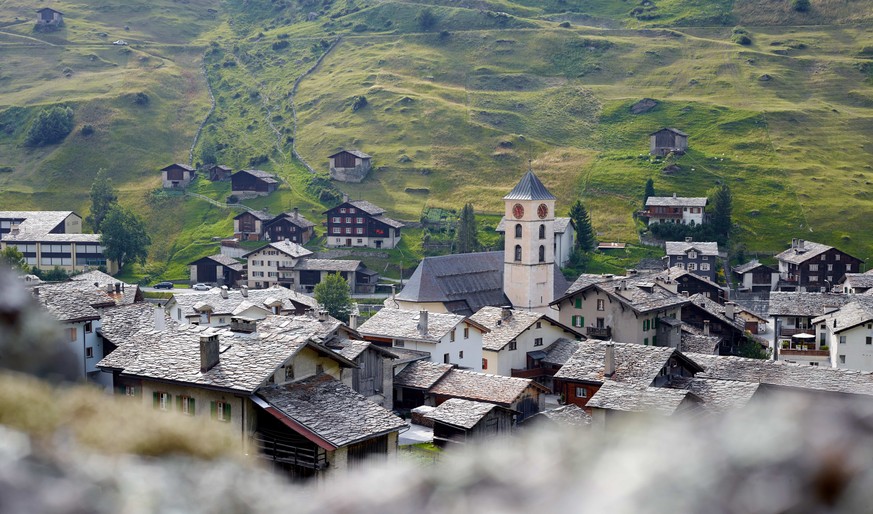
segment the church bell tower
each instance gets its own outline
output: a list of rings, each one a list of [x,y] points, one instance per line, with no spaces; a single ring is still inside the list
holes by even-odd
[[[555,271],[554,238],[554,215],[556,199],[530,169],[514,188],[504,198],[505,205],[504,286],[504,293],[515,308],[532,310],[545,313],[550,311],[549,303],[554,300],[554,275]]]

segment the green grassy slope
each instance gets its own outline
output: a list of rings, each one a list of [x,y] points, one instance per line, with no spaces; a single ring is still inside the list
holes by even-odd
[[[211,237],[230,233],[234,212],[190,197],[154,196],[161,167],[172,161],[186,162],[200,122],[207,121],[193,155],[195,164],[207,153],[236,168],[255,167],[277,173],[284,180],[278,194],[246,203],[276,212],[296,206],[316,222],[326,206],[306,190],[308,171],[291,155],[292,143],[309,164],[326,174],[326,156],[340,148],[355,147],[374,155],[376,168],[363,184],[338,186],[353,197],[370,199],[403,220],[417,220],[425,206],[456,208],[469,200],[480,212],[499,213],[502,196],[530,164],[559,198],[560,211],[580,196],[586,202],[602,239],[633,241],[638,230],[631,213],[639,207],[644,181],[652,177],[659,193],[700,195],[722,181],[732,186],[741,241],[750,251],[775,252],[796,236],[833,244],[865,258],[873,254],[873,236],[861,229],[871,205],[870,135],[873,131],[873,37],[868,34],[873,0],[813,0],[809,13],[794,12],[787,0],[653,0],[644,6],[621,0],[459,0],[392,1],[232,0],[59,2],[46,3],[67,14],[66,27],[54,33],[32,31],[32,4],[19,0],[0,2],[0,166],[13,166],[13,173],[0,173],[0,202],[6,208],[70,208],[85,215],[90,180],[100,166],[109,169],[125,201],[146,217],[155,239],[149,272],[182,279],[187,261],[215,250]],[[74,108],[76,128],[62,144],[41,148],[23,147],[25,130],[39,108],[56,103]],[[667,175],[647,157],[648,133],[664,125],[689,132],[691,151],[677,161],[682,171]],[[729,41],[734,25],[744,25],[753,43],[744,47]],[[649,113],[632,115],[629,107],[646,96],[660,103]],[[222,187],[198,183],[193,190],[219,200],[228,194]],[[138,91],[150,96],[146,107],[132,103]],[[96,133],[85,137],[79,132],[84,123],[93,125]],[[351,106],[362,95],[367,106],[355,111]],[[116,38],[131,42],[129,48],[110,45]],[[210,115],[209,82],[217,103]],[[422,12],[430,13],[433,24],[422,26]]]

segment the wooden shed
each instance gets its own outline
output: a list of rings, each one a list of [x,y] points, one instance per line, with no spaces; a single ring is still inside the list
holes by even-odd
[[[360,182],[365,178],[371,167],[371,156],[363,152],[356,150],[342,150],[328,157],[330,177],[336,180],[346,182]]]
[[[440,446],[445,446],[449,444],[465,444],[472,439],[482,439],[509,434],[513,427],[514,412],[509,409],[489,403],[453,398],[445,401],[425,417],[432,419],[434,424],[434,443]]]
[[[162,184],[163,188],[179,188],[187,186],[192,181],[196,174],[196,170],[190,166],[178,163],[174,163],[161,169],[162,175]]]
[[[650,155],[665,156],[670,153],[681,154],[687,150],[688,146],[688,135],[674,128],[663,128],[650,134]]]
[[[232,194],[237,195],[253,194],[256,195],[267,195],[278,188],[278,182],[276,176],[261,170],[242,170],[232,175],[231,174],[232,190]]]
[[[36,22],[37,26],[57,27],[63,25],[63,14],[56,10],[47,7],[37,10],[37,18]]]
[[[222,181],[227,180],[231,177],[232,173],[232,169],[230,167],[223,165],[217,165],[212,165],[207,168],[208,178],[211,181]]]

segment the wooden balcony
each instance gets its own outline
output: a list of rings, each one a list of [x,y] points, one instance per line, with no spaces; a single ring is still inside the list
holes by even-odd
[[[639,212],[639,216],[654,218],[677,219],[681,219],[683,215],[682,211],[678,212],[660,212],[649,210],[644,210]]]
[[[556,369],[546,368],[539,367],[541,368],[519,369],[511,369],[511,375],[512,377],[529,379],[547,376],[554,376],[557,371]]]
[[[586,336],[601,339],[611,339],[611,327],[607,326],[608,327],[586,327]]]
[[[785,328],[781,328],[780,332],[780,336],[786,337],[793,336],[799,334],[804,334],[815,335],[815,331],[811,328],[807,329]]]
[[[830,355],[830,350],[813,350],[791,349],[779,349],[779,355],[786,357],[801,357],[812,358],[812,357],[829,359]]]

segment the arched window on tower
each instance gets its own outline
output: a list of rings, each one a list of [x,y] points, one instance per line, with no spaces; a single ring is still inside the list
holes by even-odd
[[[545,262],[545,246],[541,245],[539,247],[539,261],[540,263]]]
[[[522,236],[522,225],[520,224],[516,224],[515,227],[515,238],[521,238]]]
[[[546,237],[546,228],[544,224],[541,224],[539,227],[539,239],[545,239]]]
[[[520,245],[516,245],[515,248],[514,260],[519,263],[522,259],[522,250]]]

